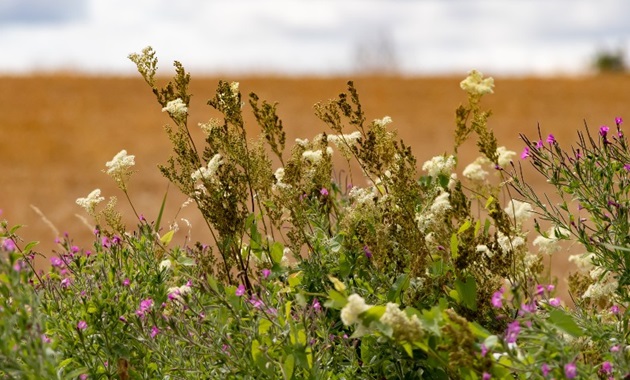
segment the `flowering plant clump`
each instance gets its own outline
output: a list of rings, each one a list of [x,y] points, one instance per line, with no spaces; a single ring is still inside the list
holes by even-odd
[[[316,114],[329,130],[296,141],[289,149],[276,107],[252,93],[244,103],[238,82],[220,82],[208,105],[223,116],[200,125],[205,141],[194,140],[188,126],[190,75],[175,61],[176,77],[162,89],[156,86],[157,59],[151,47],[129,56],[174,124],[165,128],[174,152],[159,171],[199,209],[213,241],[176,243],[178,228],[163,226],[164,202],[155,221],[148,221],[135,210],[128,185],[136,158],[123,150],[105,165],[137,216],[137,226],[130,230],[123,224],[113,196],[105,206],[99,189],[76,201],[96,222],[92,247],[77,247],[68,235],[58,238],[59,248],[48,257],[52,267],[46,272],[34,271],[35,244],[24,245],[6,220],[0,226],[0,378],[249,378],[288,379],[405,378],[468,379],[621,378],[630,374],[627,332],[628,175],[630,158],[619,118],[616,133],[603,125],[596,136],[580,133],[578,147],[564,151],[553,135],[533,141],[523,136],[526,146],[520,156],[498,143],[488,124],[490,113],[481,108],[482,97],[493,93],[494,80],[474,70],[460,85],[469,98],[456,112],[454,149],[419,163],[391,126],[391,117],[367,121],[353,82],[338,99],[316,105]],[[545,270],[544,261],[569,239],[585,252],[571,257],[579,269],[570,279],[575,308],[555,293],[555,283]],[[558,205],[528,186],[518,164],[530,162],[557,189]],[[459,171],[457,149],[474,137],[480,156]],[[262,133],[255,140],[247,135],[243,113],[250,109]],[[347,164],[345,181],[334,176],[339,155]],[[533,216],[534,238],[528,232]],[[351,162],[359,166],[360,173],[353,172]]]

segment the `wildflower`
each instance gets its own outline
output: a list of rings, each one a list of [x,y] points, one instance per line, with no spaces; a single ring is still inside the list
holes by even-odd
[[[157,336],[160,332],[160,330],[154,325],[151,330],[150,336],[152,337],[150,338],[155,338],[155,336]]]
[[[245,293],[245,288],[243,284],[240,284],[236,290],[235,295],[241,297],[239,296],[243,296]]]
[[[374,124],[378,126],[384,127],[389,124],[393,122],[392,118],[388,116],[386,116],[381,119],[374,119]]]
[[[577,375],[577,367],[575,363],[571,362],[564,365],[564,369],[565,377],[568,379],[574,379]]]
[[[508,252],[516,250],[521,247],[525,245],[525,239],[521,236],[515,236],[511,238],[499,231],[497,235],[498,237],[497,241],[503,252]]]
[[[491,379],[491,375],[488,373],[487,372],[483,372],[482,379],[483,380],[489,380]]]
[[[486,345],[482,343],[480,348],[481,352],[481,356],[484,357],[485,357],[489,350]]]
[[[136,311],[136,315],[143,318],[152,307],[153,305],[153,300],[149,298],[142,300],[139,307]]]
[[[571,262],[575,263],[578,268],[579,272],[584,273],[589,273],[593,269],[594,265],[592,261],[594,257],[594,253],[586,253],[579,255],[572,255],[567,259]]]
[[[614,345],[610,348],[610,352],[615,353],[620,351],[620,346],[618,345]]]
[[[98,189],[94,189],[86,198],[76,198],[76,204],[77,204],[85,209],[88,214],[93,214],[96,206],[106,198],[100,196],[102,190]]]
[[[598,267],[590,271],[590,278],[596,281],[596,282],[588,287],[582,297],[583,298],[590,298],[594,300],[601,299],[608,297],[616,291],[619,285],[612,272],[608,272],[604,273],[605,269],[600,267]]]
[[[609,131],[609,127],[608,126],[602,125],[599,130],[599,133],[605,140]]]
[[[312,302],[312,306],[315,311],[317,312],[321,311],[321,305],[318,299],[316,298],[314,298]]]
[[[482,95],[490,93],[493,93],[494,79],[490,77],[484,79],[482,73],[476,70],[469,71],[468,77],[461,82],[460,87],[465,91],[472,95]]]
[[[329,193],[327,189],[326,188],[322,188],[320,191],[320,194],[325,197],[329,195]]]
[[[295,142],[296,142],[297,145],[304,147],[309,143],[309,141],[308,139],[304,139],[296,138]]]
[[[536,142],[535,147],[537,149],[541,149],[543,147],[543,143],[541,139],[540,139]]]
[[[520,159],[525,159],[529,157],[530,157],[530,151],[529,147],[526,146],[520,156],[522,158]]]
[[[62,279],[60,283],[60,284],[62,287],[63,288],[68,288],[71,284],[72,281],[71,278],[67,277],[63,279]]]
[[[221,155],[217,153],[210,160],[204,168],[203,166],[191,174],[191,178],[195,181],[202,180],[212,180],[217,171],[220,165],[223,164],[222,157]]]
[[[103,236],[101,240],[101,244],[103,248],[110,248],[111,244],[111,243],[108,237],[104,236]]]
[[[357,294],[353,294],[348,297],[348,303],[342,308],[341,313],[341,318],[344,325],[349,326],[353,325],[359,321],[358,316],[362,313],[368,310],[372,306],[366,304],[363,298]]]
[[[181,295],[189,294],[191,291],[190,283],[185,284],[179,287],[172,287],[167,290],[167,292],[169,300],[176,300],[174,299],[180,300],[182,299]]]
[[[125,286],[129,286],[130,282],[129,278],[125,278],[122,283],[124,287]]]
[[[541,235],[537,237],[533,240],[533,245],[538,247],[541,252],[550,255],[559,250],[560,248],[557,243],[561,239],[567,238],[570,234],[570,231],[562,227],[551,227],[547,232],[547,237]]]
[[[625,164],[624,167],[625,170],[629,172],[630,172],[630,164]]]
[[[367,259],[368,257],[368,259],[372,258],[372,253],[368,246],[366,244],[363,248],[364,253]]]
[[[395,340],[412,342],[422,337],[423,331],[420,321],[416,315],[409,317],[401,310],[397,304],[393,303],[389,303],[386,305],[386,309],[379,321],[392,327],[393,332],[392,333]]]
[[[161,271],[165,271],[171,268],[171,261],[168,259],[164,259],[166,260],[161,261],[159,265],[159,270]]]
[[[498,162],[497,162],[499,166],[504,167],[508,166],[512,161],[512,157],[516,155],[516,153],[512,151],[507,150],[504,146],[501,146],[497,148],[496,152],[498,156]]]
[[[46,334],[42,334],[41,337],[43,343],[51,343],[51,340]]]
[[[491,304],[496,308],[502,308],[503,306],[502,302],[503,298],[503,294],[504,290],[502,287],[500,290],[494,293],[491,299]]]
[[[605,374],[612,374],[612,370],[613,370],[612,364],[608,361],[604,361],[601,366],[601,372],[603,372]]]
[[[302,153],[302,158],[307,161],[313,164],[317,164],[322,158],[323,154],[322,150],[318,150],[314,151],[310,150],[307,150]]]
[[[275,177],[277,182],[280,183],[282,183],[285,175],[285,170],[282,166],[275,171],[274,176]]]
[[[436,177],[440,174],[449,175],[452,171],[456,163],[455,157],[451,155],[447,157],[443,156],[434,156],[431,160],[427,161],[423,164],[422,170],[427,171],[430,176]]]
[[[263,307],[264,305],[263,301],[259,299],[255,294],[248,302],[253,305],[254,308],[259,309]]]
[[[234,96],[238,95],[239,91],[239,89],[240,83],[235,81],[230,83],[230,89],[232,93]]]
[[[483,169],[483,165],[488,163],[487,158],[483,157],[478,157],[475,161],[470,164],[463,170],[462,175],[467,178],[471,180],[482,181],[486,178],[489,173]]]
[[[618,315],[620,311],[620,310],[618,305],[614,305],[610,308],[610,312],[615,315]]]
[[[450,194],[447,192],[443,192],[436,197],[433,203],[430,208],[431,212],[440,215],[445,213],[446,211],[451,209],[452,207],[449,201]]]
[[[618,125],[622,124],[623,123],[623,119],[620,117],[616,117],[615,119],[615,123]]]
[[[551,371],[548,365],[549,364],[543,363],[541,367],[541,371],[543,375],[543,377],[547,377]]]
[[[84,330],[88,327],[87,323],[83,320],[80,320],[77,325],[77,328],[80,330]]]
[[[507,343],[516,343],[517,338],[521,330],[519,322],[515,319],[514,321],[508,324],[508,327],[506,331],[506,338],[505,338]]]
[[[546,140],[547,143],[552,144],[556,143],[556,140],[553,134],[549,134]]]
[[[111,176],[115,178],[119,177],[123,177],[129,173],[129,168],[135,165],[135,155],[128,155],[126,150],[122,150],[117,154],[116,154],[112,160],[107,162],[106,165],[107,169],[106,173]]]
[[[525,221],[530,217],[532,211],[532,207],[530,203],[520,201],[513,199],[504,210],[509,216],[514,218],[517,225],[521,224]]]
[[[266,268],[262,270],[262,275],[264,279],[267,279],[271,273],[271,270]]]
[[[335,144],[338,148],[342,149],[348,145],[353,145],[362,137],[361,132],[357,131],[350,134],[334,135],[330,135],[327,137],[329,142]]]
[[[560,306],[560,302],[559,298],[552,298],[548,300],[549,304],[550,305],[554,307],[558,307]]]
[[[52,267],[62,267],[64,264],[63,260],[56,256],[54,256],[50,259]]]
[[[16,250],[17,248],[15,243],[12,239],[8,238],[5,238],[2,242],[2,249],[8,252],[12,252]]]
[[[166,107],[162,108],[162,112],[168,112],[172,117],[177,118],[181,118],[187,115],[188,109],[186,105],[181,98],[176,99],[168,102]]]

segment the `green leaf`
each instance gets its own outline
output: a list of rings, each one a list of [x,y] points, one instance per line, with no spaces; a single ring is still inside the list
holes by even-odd
[[[476,311],[477,307],[477,303],[476,282],[474,277],[468,276],[464,282],[460,279],[456,279],[455,283],[455,287],[460,297],[460,302],[465,306],[474,311]]]
[[[557,328],[561,330],[574,337],[579,337],[584,335],[584,331],[578,326],[571,315],[560,309],[553,309],[549,314],[549,322]]]
[[[362,320],[364,325],[369,326],[373,322],[378,322],[385,312],[386,307],[382,305],[377,305],[371,307],[367,310],[359,315]]]
[[[266,335],[272,325],[272,322],[267,319],[263,319],[265,318],[259,320],[258,329],[258,333],[261,335]]]
[[[282,260],[283,256],[283,252],[284,248],[282,244],[278,242],[274,242],[271,247],[270,250],[270,255],[273,263],[276,264],[280,264]]]
[[[453,233],[450,240],[450,247],[452,258],[455,259],[458,257],[458,239],[457,234]]]
[[[410,283],[410,279],[408,274],[403,274],[399,276],[394,284],[387,294],[387,300],[390,302],[396,302],[400,303],[401,293],[408,288]]]
[[[472,225],[473,224],[469,221],[471,220],[466,220],[464,224],[459,228],[457,234],[460,235],[464,232],[468,230]]]
[[[261,358],[262,360],[262,353],[259,348],[260,344],[258,341],[259,340],[254,339],[252,342],[251,347],[251,351],[252,357],[255,362],[258,362]]]
[[[39,244],[39,242],[37,241],[32,241],[28,243],[27,243],[23,250],[23,254],[28,254],[35,246]]]
[[[330,308],[339,309],[343,308],[347,303],[347,299],[346,296],[335,290],[330,290],[328,294],[328,296],[329,300],[325,303],[325,306]]]
[[[168,245],[171,241],[174,235],[175,231],[176,230],[170,230],[160,238],[160,242],[164,245]]]
[[[283,372],[283,376],[285,380],[290,380],[293,376],[294,369],[295,363],[295,357],[291,354],[289,354],[286,358],[282,366]]]
[[[168,181],[166,191],[164,195],[160,209],[157,218],[155,225],[155,229],[153,229],[157,232],[159,231],[164,210],[170,184]]]

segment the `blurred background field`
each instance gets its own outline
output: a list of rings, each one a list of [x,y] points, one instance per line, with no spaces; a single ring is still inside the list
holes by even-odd
[[[55,247],[56,234],[30,206],[35,205],[63,235],[66,231],[78,246],[89,247],[92,243],[92,232],[75,214],[88,217],[74,201],[99,187],[105,197],[117,196],[129,230],[136,222],[123,194],[103,171],[106,162],[122,149],[136,156],[136,171],[129,185],[130,196],[137,210],[150,220],[155,220],[168,184],[156,168],[158,164],[165,163],[170,154],[170,145],[162,127],[170,121],[140,77],[58,75],[0,76],[0,207],[11,224],[25,224],[20,233],[25,241],[38,240],[40,252],[49,254]],[[334,98],[345,89],[347,79],[354,80],[369,120],[389,116],[394,120],[392,126],[413,150],[418,160],[419,172],[423,162],[438,154],[452,153],[455,108],[466,100],[466,94],[458,87],[462,77],[361,76],[324,78],[310,77],[228,77],[222,79],[239,81],[242,93],[256,92],[262,99],[278,103],[279,114],[283,120],[290,148],[295,138],[311,138],[319,132],[330,132],[314,115],[313,104]],[[552,132],[562,146],[569,147],[576,139],[576,131],[583,129],[585,120],[593,130],[603,124],[613,125],[616,116],[629,118],[630,76],[621,74],[566,78],[496,78],[495,94],[484,97],[483,106],[494,111],[489,123],[501,144],[520,154],[523,146],[518,133],[536,136],[538,124],[544,136]],[[196,124],[218,115],[205,103],[214,93],[218,78],[196,76],[193,72],[192,88],[193,98],[189,113],[189,123],[197,138],[202,139]],[[176,217],[181,229],[174,242],[181,244],[188,231],[181,217],[192,223],[192,240],[210,243],[210,234],[204,229],[198,212],[192,207],[181,211]],[[179,206],[186,199],[171,186],[165,216],[166,221],[173,222]],[[461,152],[458,173],[478,155],[470,141]],[[568,265],[565,252],[554,258],[554,272],[561,276]],[[541,192],[546,189],[544,180],[530,170],[526,170],[528,181]],[[246,104],[245,112],[250,137],[259,133]],[[44,259],[39,265],[48,265]]]

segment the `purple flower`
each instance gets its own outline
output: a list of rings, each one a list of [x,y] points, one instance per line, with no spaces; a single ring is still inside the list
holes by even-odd
[[[321,305],[317,298],[314,298],[312,304],[313,309],[317,312],[321,311]]]
[[[540,295],[544,294],[545,290],[545,288],[544,286],[539,284],[540,285],[536,285],[536,295]]]
[[[520,315],[526,314],[529,313],[534,313],[537,311],[537,307],[535,303],[533,302],[529,302],[531,303],[523,303],[521,306]]]
[[[549,292],[553,292],[555,288],[555,285],[551,284],[548,284],[546,290]]]
[[[491,375],[488,373],[487,372],[483,372],[482,379],[483,380],[489,380],[491,379]]]
[[[602,125],[599,130],[599,134],[605,139],[609,131],[609,127],[604,125]]]
[[[70,249],[72,253],[78,253],[80,249],[78,246],[74,245],[70,247],[72,248]]]
[[[554,144],[556,141],[556,140],[553,134],[549,134],[546,140],[546,142],[550,144]]]
[[[67,277],[62,280],[61,279],[60,285],[64,288],[68,288],[70,285],[72,281],[69,277]]]
[[[150,336],[152,337],[150,338],[156,338],[154,337],[160,333],[160,330],[154,325],[151,330]]]
[[[548,300],[550,306],[551,305],[553,307],[559,307],[560,305],[560,300],[557,298],[552,298]]]
[[[130,284],[130,280],[127,278],[125,278],[122,283],[123,286],[129,286]]]
[[[266,268],[262,270],[262,275],[264,279],[267,279],[271,273],[271,270]]]
[[[254,296],[249,301],[249,303],[253,305],[254,308],[260,309],[264,305],[263,301]]]
[[[120,237],[115,235],[112,239],[112,243],[116,245],[119,245],[121,243],[121,239]]]
[[[79,377],[80,380],[84,380],[88,379],[88,375],[86,374],[81,374]]]
[[[51,341],[51,340],[46,334],[42,334],[41,337],[43,343],[50,343]]]
[[[620,310],[618,305],[614,305],[610,308],[610,312],[615,315],[619,314]]]
[[[530,157],[530,151],[529,147],[526,146],[520,156],[522,158],[520,159],[525,159],[529,157]]]
[[[153,300],[149,298],[142,300],[139,307],[136,311],[136,315],[140,317],[144,317],[148,311],[152,308],[153,304]]]
[[[481,356],[484,357],[485,357],[489,350],[488,349],[486,345],[482,343],[481,346]]]
[[[568,379],[574,379],[577,375],[577,368],[575,363],[571,362],[564,365],[564,369],[565,377]]]
[[[80,320],[77,325],[77,328],[80,330],[84,330],[88,327],[87,323],[83,320]]]
[[[241,297],[239,296],[243,296],[245,294],[245,290],[246,290],[243,284],[240,284],[236,290],[235,295]]]
[[[328,190],[325,188],[323,188],[320,190],[320,194],[323,196],[328,196],[329,194]]]
[[[60,267],[64,265],[64,263],[59,257],[55,256],[54,256],[50,259],[52,267]]]
[[[547,377],[550,372],[550,370],[549,366],[545,363],[543,363],[541,367],[541,371],[543,375],[543,377]]]
[[[618,125],[622,124],[623,123],[623,119],[620,117],[616,117],[615,119],[615,123]]]
[[[542,140],[538,140],[536,143],[535,148],[537,149],[541,149],[543,146],[543,142]]]
[[[8,252],[12,252],[16,250],[17,246],[16,248],[15,242],[11,239],[9,238],[2,240],[2,249],[3,249]]]
[[[366,244],[363,248],[364,253],[366,257],[366,258],[371,259],[372,257],[372,253],[368,246]]]
[[[630,172],[630,164],[625,164],[624,167],[625,170],[629,172]]]
[[[108,237],[104,236],[103,236],[101,240],[102,247],[105,248],[109,248],[111,245],[111,243]]]
[[[516,320],[508,324],[508,327],[506,331],[506,338],[505,338],[507,343],[516,343],[517,338],[521,330],[519,322]]]
[[[604,361],[601,366],[601,372],[605,373],[606,374],[612,374],[612,364],[608,361]]]
[[[610,348],[610,352],[617,353],[615,352],[619,352],[620,348],[620,346],[618,345],[614,345]]]
[[[503,294],[504,290],[502,287],[500,290],[492,294],[491,303],[495,308],[502,308],[503,306],[502,302],[503,298]]]
[[[119,319],[121,322],[126,323],[127,323],[127,319],[123,316],[120,316]]]

